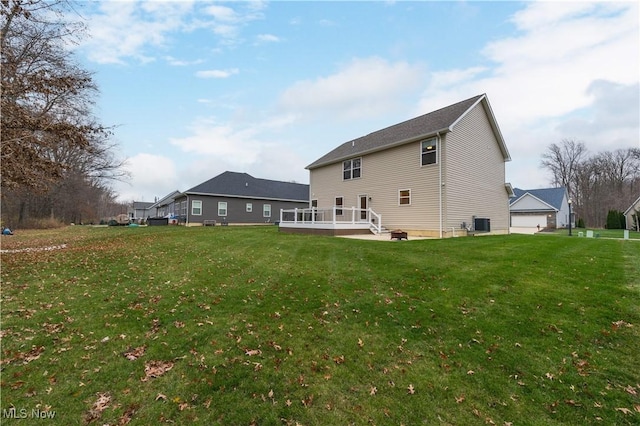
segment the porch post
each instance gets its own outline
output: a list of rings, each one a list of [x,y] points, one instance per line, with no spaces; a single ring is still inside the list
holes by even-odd
[[[294,210],[294,223],[297,224],[297,214],[298,210],[297,206]]]

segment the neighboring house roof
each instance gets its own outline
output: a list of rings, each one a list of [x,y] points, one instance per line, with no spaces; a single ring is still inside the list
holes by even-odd
[[[566,191],[565,187],[560,187],[558,188],[553,188],[533,189],[525,190],[518,188],[514,188],[514,192],[515,196],[510,199],[510,206],[513,206],[528,195],[538,200],[547,205],[552,209],[557,211],[561,210]]]
[[[344,143],[320,158],[305,168],[312,169],[354,157],[386,149],[415,141],[419,139],[445,133],[452,131],[455,125],[474,107],[479,103],[483,104],[491,125],[498,142],[505,161],[509,161],[510,157],[505,143],[494,116],[486,95],[482,94],[401,123],[374,132],[367,135]]]
[[[151,207],[157,207],[169,204],[172,202],[181,195],[181,191],[175,190],[154,203]]]
[[[138,202],[134,201],[133,204],[133,209],[138,210],[142,210],[150,208],[154,203],[152,202]]]
[[[624,213],[624,215],[626,215],[636,208],[640,208],[640,197],[637,198]]]
[[[185,194],[209,195],[248,198],[308,202],[309,198],[309,185],[296,183],[255,178],[246,173],[240,173],[227,171],[184,192]]]

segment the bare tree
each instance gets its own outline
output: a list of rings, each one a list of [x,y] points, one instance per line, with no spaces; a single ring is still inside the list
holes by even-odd
[[[605,225],[608,210],[624,211],[640,194],[640,150],[635,148],[621,149],[613,151],[605,151],[588,157],[583,144],[564,139],[560,145],[552,144],[542,156],[542,165],[552,173],[552,181],[555,186],[565,186],[574,203],[574,210],[579,218],[582,218],[587,226],[601,227]]]
[[[81,150],[88,150],[95,140],[103,140],[109,136],[109,130],[95,122],[88,113],[97,90],[90,73],[77,66],[66,44],[75,42],[82,32],[81,24],[68,22],[62,18],[63,10],[71,5],[67,1],[23,0],[3,0],[0,4],[1,18],[0,48],[2,52],[1,67],[1,131],[2,189],[27,187],[33,190],[47,190],[48,184],[61,178],[68,165],[53,158],[50,153],[62,144]]]
[[[549,170],[552,175],[552,184],[557,187],[566,187],[570,198],[574,196],[575,179],[577,171],[581,162],[587,154],[587,150],[583,142],[578,142],[571,139],[565,139],[559,144],[551,144],[542,155],[541,166]]]
[[[1,106],[2,216],[18,224],[24,224],[29,217],[38,218],[49,217],[66,222],[91,221],[101,218],[100,211],[107,211],[106,205],[114,205],[113,196],[104,181],[127,178],[122,161],[115,156],[117,147],[111,140],[111,130],[101,125],[93,115],[92,110],[98,91],[91,74],[78,65],[68,47],[78,41],[84,34],[83,22],[67,20],[74,4],[66,0],[0,0],[1,87]]]

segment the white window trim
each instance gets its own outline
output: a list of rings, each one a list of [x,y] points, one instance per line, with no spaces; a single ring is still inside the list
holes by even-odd
[[[270,218],[272,213],[271,204],[263,204],[263,217],[268,218]],[[268,215],[267,212],[267,207],[268,209]]]
[[[252,213],[252,203],[246,203],[246,208],[245,208],[247,213]]]
[[[359,179],[362,177],[362,173],[363,163],[362,157],[355,157],[350,159],[342,161],[342,171],[341,169],[342,176],[342,180],[345,181]],[[356,160],[360,160],[360,165],[358,169],[360,170],[360,176],[356,177],[353,177],[353,161]],[[350,173],[350,177],[346,180],[343,173],[347,170],[344,169],[344,163],[348,160],[351,164],[351,168],[349,169]]]
[[[217,210],[218,216],[226,217],[228,214],[228,206],[227,202],[223,202],[219,201],[218,204],[218,208]],[[224,208],[224,214],[221,214],[221,209],[222,205],[224,205],[223,210]]]
[[[192,200],[191,205],[191,215],[194,216],[201,216],[202,214],[202,200]],[[195,208],[199,209],[200,212],[199,213],[195,213]],[[199,207],[196,207],[196,203],[199,204]]]
[[[438,164],[439,159],[439,155],[438,152],[440,148],[440,142],[436,136],[433,137],[421,140],[419,144],[419,153],[420,151],[419,159],[419,163],[421,167],[425,167],[433,165]],[[422,148],[424,142],[427,142],[432,140],[434,140],[434,143],[436,148],[435,153],[436,158],[434,163],[424,164],[422,162],[423,155]]]
[[[412,203],[412,192],[410,188],[406,188],[398,190],[398,206],[410,206]],[[408,191],[408,197],[409,203],[407,204],[402,204],[400,200],[407,197],[402,197],[401,194],[404,191]]]
[[[343,196],[335,196],[334,199],[334,205],[336,208],[336,216],[340,216],[344,215],[344,203],[345,197]],[[337,202],[336,202],[338,198],[342,199],[342,205],[338,206]]]

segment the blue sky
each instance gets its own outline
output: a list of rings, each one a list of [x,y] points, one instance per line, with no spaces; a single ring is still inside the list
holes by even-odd
[[[549,144],[571,139],[584,142],[590,153],[640,146],[640,43],[638,2],[416,2],[238,1],[234,2],[192,1],[116,1],[84,2],[79,12],[86,18],[90,37],[75,50],[84,66],[93,72],[101,93],[94,111],[104,125],[115,126],[115,140],[131,174],[130,182],[113,184],[122,201],[152,201],[175,190],[186,190],[227,170],[250,173],[253,177],[308,183],[306,166],[343,142],[482,93],[487,94],[513,160],[507,164],[507,182],[526,189],[549,186],[548,174],[539,167],[541,154]]]

